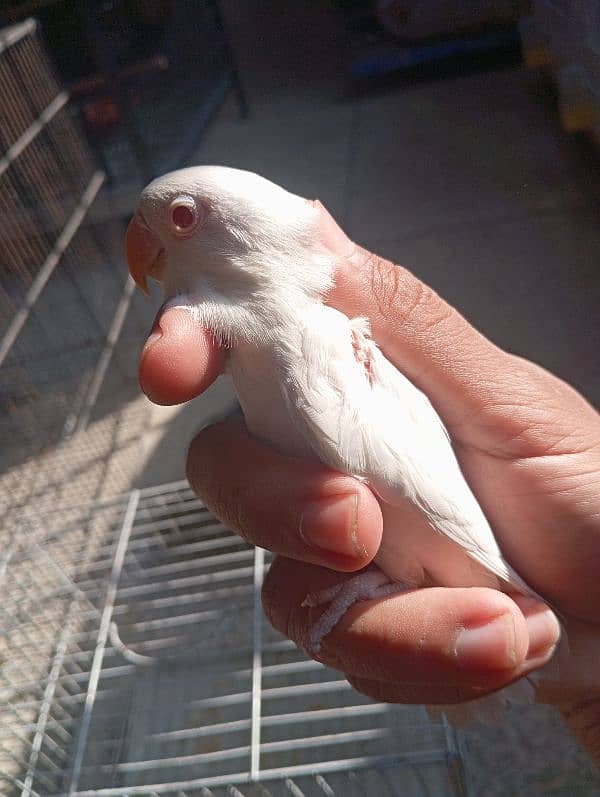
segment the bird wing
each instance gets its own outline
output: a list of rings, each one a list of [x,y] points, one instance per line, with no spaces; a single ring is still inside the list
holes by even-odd
[[[351,474],[367,482],[384,502],[393,506],[409,500],[423,512],[431,525],[467,551],[471,557],[500,578],[527,592],[532,591],[503,558],[490,526],[461,472],[445,428],[427,397],[391,364],[368,336],[368,323],[363,319],[350,320],[336,310],[320,306],[320,311],[307,318],[301,338],[283,379],[283,392],[291,415],[318,458],[336,470]]]

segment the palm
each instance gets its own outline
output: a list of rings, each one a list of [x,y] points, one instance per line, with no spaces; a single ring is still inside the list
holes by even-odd
[[[600,495],[600,474],[591,472],[597,453],[590,449],[576,453],[566,448],[553,455],[538,456],[533,449],[529,457],[522,450],[519,456],[496,455],[468,445],[458,444],[457,451],[465,474],[481,504],[507,557],[525,579],[559,611],[586,620],[597,620],[600,603],[600,584],[597,578],[599,559],[597,540],[597,520],[600,509],[600,498],[590,501],[589,495]]]
[[[600,606],[600,525],[600,416],[575,390],[538,366],[494,347],[440,298],[405,269],[375,257],[348,241],[323,209],[322,242],[337,258],[336,284],[329,301],[351,317],[363,314],[369,318],[374,336],[388,358],[431,399],[451,435],[463,472],[481,505],[508,560],[523,577],[562,614],[597,622]]]

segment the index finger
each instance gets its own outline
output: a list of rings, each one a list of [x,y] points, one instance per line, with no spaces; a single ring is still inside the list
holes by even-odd
[[[455,440],[500,454],[527,455],[539,453],[551,443],[571,439],[574,430],[598,421],[594,410],[573,388],[535,364],[502,350],[475,328],[454,308],[408,270],[369,252],[352,243],[322,205],[321,239],[336,259],[335,283],[326,302],[351,318],[361,316],[368,318],[374,339],[392,363],[428,396]]]

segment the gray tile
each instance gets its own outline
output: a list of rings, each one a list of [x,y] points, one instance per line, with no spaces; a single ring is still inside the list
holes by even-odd
[[[201,396],[183,406],[175,407],[166,407],[152,406],[144,441],[143,467],[136,486],[143,487],[174,481],[185,478],[185,466],[188,448],[192,439],[201,429],[226,417],[237,404],[230,381],[227,377],[221,377]]]
[[[539,95],[531,77],[519,69],[425,84],[412,85],[387,96],[364,100],[355,142],[355,157],[350,186],[350,229],[355,238],[367,235],[382,237],[430,229],[438,225],[484,220],[503,215],[519,216],[535,210],[588,204],[598,197],[599,182],[573,153],[573,144],[560,132],[552,103]]]
[[[317,106],[329,105],[339,97],[343,79],[344,40],[341,16],[333,3],[299,3],[294,0],[257,0],[241,3],[237,0],[223,0],[220,4],[225,20],[251,110],[256,113],[276,109],[278,113],[297,113],[302,106],[309,110]]]
[[[480,329],[501,346],[540,363],[572,383],[600,405],[600,328],[598,310],[600,295],[600,215],[596,209],[564,209],[560,211],[524,215],[520,218],[441,227],[430,234],[383,240],[373,239],[369,242],[374,251],[408,267],[459,309]]]
[[[341,104],[322,109],[299,111],[283,116],[272,110],[268,113],[257,113],[248,120],[222,119],[213,126],[192,159],[191,163],[213,163],[241,168],[256,172],[282,185],[290,191],[312,198],[317,196],[336,213],[342,212],[348,152],[351,108]]]

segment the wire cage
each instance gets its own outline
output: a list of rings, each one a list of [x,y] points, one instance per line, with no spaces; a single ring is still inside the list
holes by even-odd
[[[134,491],[141,442],[147,423],[147,403],[140,398],[136,375],[139,345],[149,327],[151,307],[137,301],[121,255],[124,226],[117,213],[99,210],[106,178],[80,125],[79,113],[56,78],[34,21],[29,20],[0,32],[0,454],[0,794],[4,797],[123,797],[137,795],[179,797],[248,797],[319,795],[461,795],[470,790],[461,741],[443,719],[431,721],[423,709],[374,703],[354,692],[342,675],[308,659],[264,622],[258,594],[269,555],[246,544],[216,521],[183,482]]]
[[[68,88],[73,107],[77,109],[85,135],[106,176],[106,188],[94,212],[97,217],[110,218],[129,212],[139,190],[154,177],[183,165],[196,147],[207,125],[229,95],[234,94],[241,117],[248,114],[247,104],[218,0],[180,0],[176,3],[165,0],[113,0],[109,3],[86,0],[75,4],[66,0],[35,0],[27,3],[8,3],[0,9],[0,21],[15,23],[24,13],[37,13],[58,70]]]
[[[452,729],[442,720],[433,723],[422,709],[374,703],[356,693],[341,675],[306,657],[264,622],[259,593],[268,554],[245,543],[217,522],[183,482],[128,494],[91,505],[61,509],[45,515],[24,514],[0,561],[0,662],[0,792],[8,797],[119,795],[307,795],[360,794],[445,795],[465,793],[460,756]]]
[[[49,481],[66,482],[64,470],[58,465],[62,442],[86,431],[102,396],[110,395],[113,410],[136,391],[135,358],[142,328],[147,328],[148,318],[140,316],[139,304],[130,309],[134,284],[126,278],[122,255],[123,221],[92,222],[91,215],[105,179],[82,133],[67,92],[59,85],[33,19],[0,32],[0,315],[0,507],[4,513],[43,493]],[[92,457],[94,444],[88,439],[87,453]],[[82,437],[74,448],[84,451]],[[127,338],[137,341],[128,347]],[[115,349],[120,336],[123,344]]]
[[[156,176],[179,167],[195,147],[204,128],[233,88],[240,113],[244,117],[248,108],[218,3],[214,0],[199,3],[194,0],[183,0],[170,4],[156,4],[151,10],[144,4],[118,1],[110,4],[86,3],[83,16],[86,35],[91,44],[100,72],[100,84],[80,98],[87,129],[117,193],[132,182],[145,183]],[[146,35],[140,37],[141,24]]]

